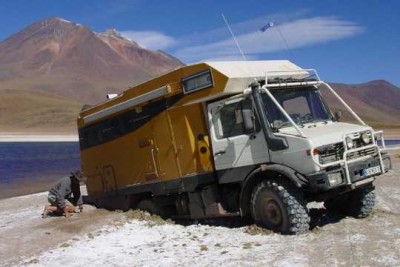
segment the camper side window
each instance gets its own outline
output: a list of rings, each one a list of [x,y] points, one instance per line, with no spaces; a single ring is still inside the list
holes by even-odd
[[[242,110],[246,108],[251,108],[252,104],[250,99],[244,99],[246,100],[239,101],[232,103],[226,104],[220,109],[219,114],[219,126],[220,130],[219,132],[220,138],[226,138],[241,135],[252,133],[260,130],[260,125],[257,118],[255,116],[253,111],[254,129],[248,130],[245,129],[243,114]]]

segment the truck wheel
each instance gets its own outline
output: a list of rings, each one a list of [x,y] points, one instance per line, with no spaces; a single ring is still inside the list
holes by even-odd
[[[285,181],[268,180],[260,183],[253,190],[251,198],[251,210],[252,216],[256,224],[279,232],[291,234],[301,233],[307,231],[309,228],[310,219],[306,205],[302,192],[291,184]]]
[[[136,207],[140,210],[149,212],[151,214],[161,215],[159,207],[150,199],[144,199],[140,201],[139,202]]]
[[[375,202],[376,195],[375,194],[374,187],[371,183],[370,185],[357,189],[348,193],[340,198],[336,198],[328,200],[324,204],[327,210],[351,216],[357,218],[364,218],[369,216],[373,209]]]
[[[376,197],[374,189],[376,188],[372,185],[372,184],[359,189],[358,189],[353,192],[350,193],[349,202],[349,215],[354,217],[357,218],[365,218],[369,216],[372,211],[375,204]]]

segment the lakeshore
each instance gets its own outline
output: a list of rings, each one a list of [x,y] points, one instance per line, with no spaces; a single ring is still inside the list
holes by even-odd
[[[16,132],[14,133],[11,132],[3,133],[0,132],[0,142],[78,142],[79,138],[77,134],[61,134],[41,133],[32,133],[32,134]]]

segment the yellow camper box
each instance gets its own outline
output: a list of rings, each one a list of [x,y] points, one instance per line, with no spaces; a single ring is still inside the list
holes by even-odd
[[[78,127],[82,169],[87,179],[88,202],[104,208],[126,210],[130,208],[137,208],[169,217],[190,218],[202,218],[236,216],[251,217],[257,224],[283,233],[297,233],[308,230],[310,219],[306,203],[312,201],[325,201],[327,208],[346,207],[347,214],[357,217],[366,217],[371,211],[374,203],[373,184],[374,178],[390,169],[390,158],[380,150],[375,140],[376,133],[360,119],[329,85],[320,80],[316,71],[303,69],[286,60],[269,61],[246,61],[208,62],[185,66],[128,89],[122,93],[102,103],[84,110],[78,116]],[[326,86],[360,123],[354,124],[340,122],[327,106],[319,90],[320,86]]]
[[[87,187],[89,196],[103,195],[105,193],[113,193],[120,189],[129,186],[174,180],[179,178],[213,172],[213,160],[210,154],[210,145],[206,119],[203,108],[203,103],[210,100],[241,93],[254,79],[263,78],[267,70],[291,70],[299,68],[288,61],[219,62],[201,63],[183,67],[129,89],[112,99],[84,111],[79,115],[78,120],[82,167],[87,179]]]

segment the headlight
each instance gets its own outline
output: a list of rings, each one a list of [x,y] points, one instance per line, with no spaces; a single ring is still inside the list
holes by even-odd
[[[361,135],[361,140],[362,138],[363,143],[367,145],[367,144],[371,143],[372,137],[371,132],[366,132]]]
[[[347,148],[350,149],[352,149],[354,146],[353,140],[349,137],[348,136],[345,140]]]
[[[341,172],[337,172],[335,173],[328,173],[328,179],[330,186],[335,186],[339,184],[343,183],[343,178]]]

